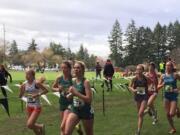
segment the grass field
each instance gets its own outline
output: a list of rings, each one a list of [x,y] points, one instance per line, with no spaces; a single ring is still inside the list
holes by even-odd
[[[128,91],[124,91],[121,89],[116,89],[114,86],[113,92],[105,92],[105,103],[106,109],[105,116],[103,116],[102,109],[102,90],[100,86],[101,82],[99,80],[94,84],[97,90],[97,94],[95,94],[94,99],[95,118],[94,127],[94,135],[134,135],[137,125],[137,112],[133,97]],[[9,84],[10,88],[12,89],[14,93],[8,93],[9,101],[9,105],[11,117],[9,118],[5,112],[1,107],[0,110],[0,135],[31,135],[34,133],[25,127],[26,119],[26,113],[22,111],[21,106],[21,102],[18,98],[18,92],[19,92],[18,88],[13,85],[15,84],[24,81],[24,72],[12,72],[13,82],[12,84]],[[58,98],[53,95],[52,94],[50,89],[47,95],[52,104],[52,106],[47,105],[42,99],[43,111],[38,121],[46,124],[46,135],[59,135],[59,109]],[[144,119],[144,123],[142,131],[142,135],[167,135],[169,128],[165,115],[161,93],[160,92],[156,103],[157,111],[158,109],[159,123],[155,126],[152,125],[151,117],[147,116]],[[42,75],[46,77],[48,81],[47,81],[50,86],[58,74],[57,72],[47,72],[44,74],[37,73],[37,78]],[[180,119],[175,118],[175,124],[177,128],[177,135],[180,134]],[[117,78],[113,80],[114,84],[119,83],[124,83],[125,80]],[[86,73],[86,77],[90,79],[95,76],[95,73],[91,72]],[[75,131],[73,135],[77,135]]]

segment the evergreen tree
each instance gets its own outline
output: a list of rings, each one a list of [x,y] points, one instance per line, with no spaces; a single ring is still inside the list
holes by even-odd
[[[16,55],[18,53],[18,49],[17,44],[15,40],[13,40],[13,42],[11,44],[9,51],[9,55],[12,56]]]
[[[122,62],[122,54],[123,50],[122,43],[122,31],[119,23],[118,20],[116,20],[113,26],[113,28],[111,32],[109,38],[108,36],[109,40],[110,48],[111,52],[110,57],[112,61],[114,61],[115,66],[121,66]]]
[[[128,27],[127,27],[125,35],[126,37],[125,42],[126,42],[125,46],[126,44],[125,49],[126,53],[125,60],[126,65],[133,65],[137,63],[136,60],[136,58],[134,57],[136,54],[136,50],[137,48],[136,43],[137,29],[135,25],[135,21],[133,20],[131,20],[131,23],[129,23]]]
[[[29,43],[28,51],[37,51],[37,44],[35,43],[35,39],[32,39],[31,43]]]

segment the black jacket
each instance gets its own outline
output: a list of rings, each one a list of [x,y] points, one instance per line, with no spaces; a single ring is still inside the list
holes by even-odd
[[[106,63],[106,66],[105,64],[103,74],[106,78],[106,75],[108,77],[112,77],[114,73],[114,68],[112,64],[110,63]]]

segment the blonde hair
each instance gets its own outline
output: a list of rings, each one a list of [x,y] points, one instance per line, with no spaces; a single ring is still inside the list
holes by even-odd
[[[85,70],[85,63],[81,61],[76,61],[75,64],[79,64],[81,66],[82,72],[83,77],[84,76]]]

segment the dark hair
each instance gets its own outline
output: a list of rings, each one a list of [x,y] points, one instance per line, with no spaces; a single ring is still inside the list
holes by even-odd
[[[149,65],[153,67],[155,70],[156,67],[154,62],[150,62],[150,64]]]
[[[109,59],[107,59],[107,62],[111,62],[111,60]]]
[[[30,70],[26,71],[26,73],[31,74],[35,80],[35,71],[32,69],[28,69]]]
[[[0,66],[4,72],[6,70],[4,65],[2,64],[0,64]]]
[[[141,64],[136,65],[141,67],[143,71],[145,70],[143,65]]]
[[[71,68],[71,63],[68,61],[63,61],[62,64],[65,64],[71,71],[72,66]]]

